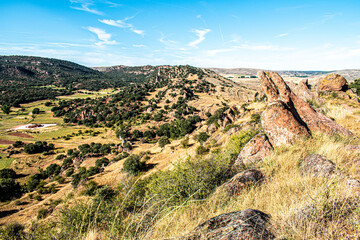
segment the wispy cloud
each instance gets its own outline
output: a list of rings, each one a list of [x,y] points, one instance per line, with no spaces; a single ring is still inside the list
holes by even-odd
[[[112,35],[110,33],[106,33],[104,30],[97,28],[93,27],[89,26],[91,27],[87,27],[86,29],[93,33],[97,35],[97,36],[100,41],[95,43],[95,45],[99,46],[110,45],[114,45],[118,43],[114,40],[111,40]]]
[[[110,1],[106,1],[107,4],[111,7],[118,7],[123,5],[121,4],[115,3]]]
[[[188,45],[192,47],[197,47],[197,45],[201,43],[201,42],[205,40],[205,35],[211,31],[211,29],[201,29],[203,30],[198,29],[193,31],[196,35],[199,38],[189,43]]]
[[[277,35],[276,38],[281,38],[289,35],[289,33],[284,33]]]
[[[340,12],[338,13],[328,13],[323,15],[321,21],[321,23],[324,23],[338,16],[340,16],[343,14]]]
[[[75,4],[79,6],[70,6],[70,8],[77,10],[85,11],[91,13],[99,15],[103,15],[103,13],[95,9],[91,9],[90,6],[94,5],[92,1],[88,0],[70,0],[71,4]]]
[[[108,25],[117,27],[122,28],[128,29],[133,32],[139,35],[140,35],[144,36],[146,31],[137,29],[131,24],[126,22],[128,20],[133,18],[134,17],[130,17],[122,20],[103,19],[99,19],[100,22]]]
[[[172,40],[168,39],[167,35],[166,37],[162,32],[161,35],[161,36],[159,40],[160,42],[167,46],[174,46],[172,45],[177,44],[177,42]]]

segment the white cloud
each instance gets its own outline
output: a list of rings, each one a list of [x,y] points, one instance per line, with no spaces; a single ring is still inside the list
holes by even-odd
[[[282,33],[284,34],[280,34],[275,37],[279,38],[284,37],[289,35],[289,33]]]
[[[206,29],[200,30],[198,29],[193,31],[196,35],[199,38],[189,43],[188,45],[192,47],[197,47],[197,45],[201,43],[201,42],[205,40],[205,35],[211,31],[211,29]]]
[[[115,26],[116,27],[129,29],[131,31],[139,35],[145,36],[145,31],[137,29],[131,24],[126,22],[128,20],[134,17],[129,17],[131,18],[126,18],[122,20],[103,19],[99,19],[100,22],[111,26]]]
[[[110,1],[106,1],[106,3],[110,5],[110,7],[118,7],[123,5],[116,3]]]
[[[139,44],[140,45],[135,44],[131,46],[134,46],[132,47],[143,48],[147,46],[143,45]]]
[[[118,43],[114,40],[111,40],[112,35],[110,33],[106,33],[104,30],[97,28],[93,27],[89,26],[91,27],[87,27],[86,29],[93,33],[97,35],[97,36],[100,41],[95,43],[95,45],[99,46],[108,45],[113,45]]]
[[[99,15],[103,15],[103,13],[95,9],[88,8],[94,4],[90,1],[84,0],[70,0],[71,3],[80,4],[80,8],[79,6],[70,6],[70,8],[77,10],[84,11],[95,14]]]

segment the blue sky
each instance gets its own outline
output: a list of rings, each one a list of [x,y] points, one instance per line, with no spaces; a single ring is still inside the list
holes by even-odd
[[[87,66],[187,64],[200,67],[246,67],[279,70],[291,69],[296,70],[330,70],[352,68],[360,68],[360,0],[297,1],[265,0],[253,0],[249,1],[235,0],[180,1],[150,0],[38,0],[0,0],[0,55],[29,55],[58,58],[73,61]]]

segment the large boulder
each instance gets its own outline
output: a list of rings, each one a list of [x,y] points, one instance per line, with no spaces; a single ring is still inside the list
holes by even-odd
[[[317,99],[318,98],[318,94],[317,92],[313,92],[309,89],[308,85],[307,80],[302,80],[297,84],[291,81],[289,84],[290,89],[294,92],[295,95],[305,101]]]
[[[264,174],[260,171],[255,169],[251,169],[237,174],[228,181],[220,186],[217,190],[218,194],[220,192],[225,192],[231,196],[240,194],[242,190],[250,186],[261,183],[264,179]]]
[[[272,145],[277,146],[285,144],[290,144],[296,139],[300,137],[311,137],[306,127],[300,123],[297,119],[286,105],[286,104],[280,100],[276,101],[268,104],[267,109],[263,112],[261,116],[261,120],[262,126]]]
[[[279,131],[268,134],[269,131],[273,131],[273,129],[294,129],[292,128],[301,129],[297,126],[300,125],[311,132],[337,133],[348,136],[353,136],[352,132],[344,128],[331,119],[320,113],[315,111],[307,102],[296,96],[281,77],[280,75],[274,72],[266,72],[260,71],[258,75],[259,75],[262,87],[268,98],[269,103],[267,108],[264,112],[262,118],[262,123],[268,126],[272,126],[271,129],[266,132],[270,140],[273,145],[277,145],[282,141],[277,141],[273,143],[273,139],[279,139],[284,138]],[[300,131],[296,130],[292,133],[300,132],[300,136],[305,135],[302,130]],[[286,139],[292,134],[286,134],[284,135],[290,135],[281,142],[290,142]],[[283,122],[284,116],[287,122]],[[271,120],[277,120],[273,124]],[[292,122],[292,126],[287,125]],[[281,112],[283,108],[283,114]],[[295,123],[296,120],[299,123]]]
[[[259,135],[254,136],[242,149],[234,163],[234,169],[238,166],[243,166],[241,165],[245,164],[247,165],[256,163],[262,161],[266,155],[267,155],[273,151],[273,148],[268,139],[266,135],[262,134],[257,134]]]
[[[192,232],[185,236],[179,239],[186,240],[210,239],[217,240],[267,240],[275,238],[269,229],[269,222],[270,216],[258,210],[250,209],[246,209],[246,210],[228,213],[217,216],[206,221],[201,224],[195,228]]]
[[[311,154],[305,158],[301,164],[300,169],[303,174],[312,175],[318,177],[328,177],[333,175],[336,174],[336,166],[332,161],[328,160],[323,156],[318,154]]]
[[[327,76],[319,81],[319,90],[322,91],[339,91],[343,90],[347,83],[346,79],[342,76],[338,74],[331,74]]]

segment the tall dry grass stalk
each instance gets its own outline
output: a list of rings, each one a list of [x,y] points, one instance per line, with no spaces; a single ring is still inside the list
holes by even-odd
[[[344,176],[360,177],[360,174],[352,171],[346,167],[357,157],[357,153],[346,151],[345,145],[349,144],[349,140],[343,139],[337,136],[316,135],[313,139],[298,142],[292,146],[285,146],[275,149],[274,153],[266,158],[258,167],[262,170],[266,177],[266,181],[260,186],[247,189],[243,191],[237,197],[232,197],[221,195],[213,195],[208,200],[199,202],[190,202],[172,211],[171,214],[164,215],[156,224],[151,232],[151,239],[163,239],[171,237],[181,236],[195,228],[200,223],[214,216],[225,213],[242,210],[249,208],[257,209],[269,213],[272,217],[272,224],[277,236],[283,236],[287,239],[326,239],[330,236],[340,236],[341,231],[337,228],[342,219],[335,220],[321,227],[332,233],[323,237],[319,236],[314,233],[314,229],[318,229],[319,226],[307,227],[306,228],[294,227],[295,222],[291,221],[293,215],[306,206],[319,203],[323,204],[324,192],[328,192],[328,199],[341,199],[349,195],[344,177],[322,178],[301,175],[299,171],[299,165],[304,158],[308,155],[314,153],[322,154],[335,163]],[[359,228],[360,224],[353,221],[355,228]],[[317,221],[313,224],[319,224]]]

